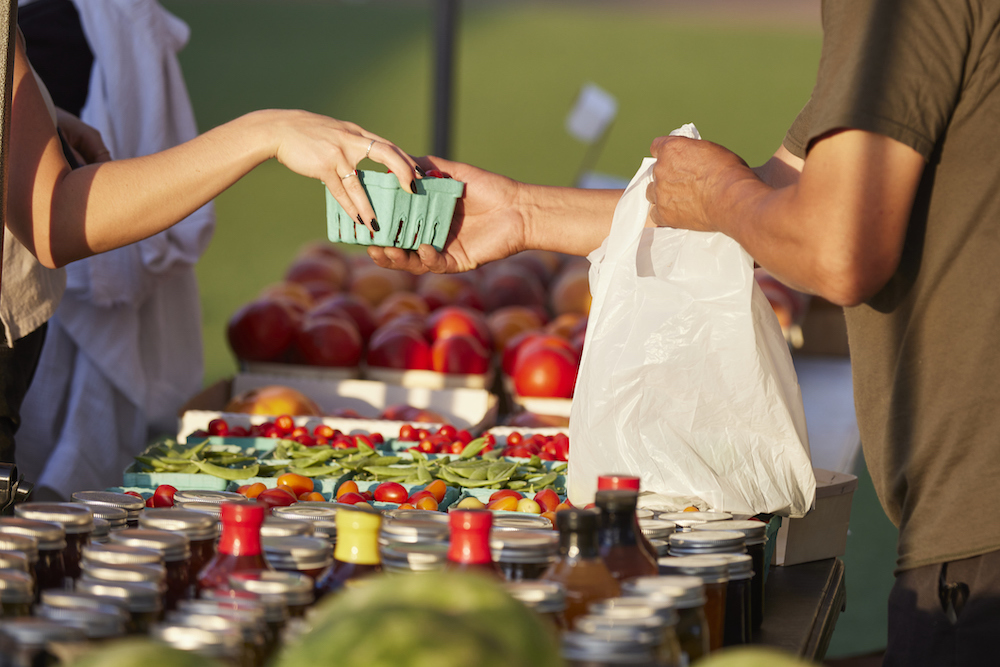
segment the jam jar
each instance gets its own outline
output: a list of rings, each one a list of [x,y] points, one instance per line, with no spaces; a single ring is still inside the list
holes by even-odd
[[[189,581],[192,585],[196,582],[198,574],[211,559],[215,553],[215,546],[219,533],[218,521],[208,514],[202,512],[171,508],[153,508],[145,510],[140,517],[139,524],[140,528],[184,534],[189,539],[190,557],[188,565]]]
[[[154,584],[146,582],[110,582],[80,578],[76,584],[76,591],[87,593],[100,597],[117,599],[121,601],[130,615],[126,625],[127,634],[147,634],[150,628],[161,619],[163,611],[163,596],[159,588]]]
[[[92,541],[98,541],[96,538],[96,525],[99,520],[106,524],[106,528],[103,532],[104,538],[112,530],[120,530],[128,527],[128,514],[126,510],[121,508],[108,506],[94,505],[87,505],[92,511],[95,521],[95,533],[92,537]]]
[[[632,625],[652,631],[660,635],[655,651],[659,662],[664,665],[680,665],[683,653],[680,646],[677,631],[679,615],[673,601],[665,597],[649,597],[625,596],[594,602],[589,607],[590,614],[577,620],[577,629],[585,630],[588,624],[593,628],[604,628],[625,625]]]
[[[746,553],[745,540],[744,534],[740,532],[719,530],[713,531],[693,530],[688,532],[676,533],[669,537],[669,556],[686,556],[705,555],[725,553]]]
[[[392,514],[387,514],[380,527],[377,540],[380,548],[390,543],[397,543],[428,544],[432,543],[447,544],[449,540],[449,532],[448,515],[441,512],[431,512],[420,510],[423,516],[410,512],[395,510]]]
[[[267,636],[268,628],[265,620],[263,604],[255,600],[240,600],[234,597],[225,600],[213,599],[184,600],[177,611],[171,614],[169,620],[173,622],[179,621],[194,627],[217,628],[233,627],[239,632],[242,640],[242,648],[240,660],[241,667],[263,667],[267,658]]]
[[[260,538],[265,559],[270,566],[278,571],[301,573],[311,578],[314,582],[320,578],[333,562],[332,548],[326,540],[316,537],[296,536]]]
[[[89,609],[75,609],[40,605],[36,610],[36,616],[82,629],[91,647],[95,649],[97,644],[123,637],[126,633],[126,622],[117,612],[106,612]]]
[[[678,622],[676,630],[682,654],[682,663],[692,664],[704,657],[710,651],[709,638],[709,627],[705,611],[706,599],[702,580],[694,576],[672,575],[658,575],[660,576],[642,577],[625,582],[622,588],[623,594],[627,596],[638,596],[654,600],[661,597],[667,599],[678,611]]]
[[[490,540],[492,556],[507,581],[538,580],[557,557],[559,546],[558,533],[552,530],[531,530],[498,531],[493,533]]]
[[[27,563],[28,568],[26,571],[34,577],[35,575],[35,566],[38,560],[38,541],[34,536],[0,532],[0,552],[23,555]]]
[[[8,551],[0,550],[0,570],[17,570],[25,573],[31,575],[31,565],[25,553],[18,551]]]
[[[681,511],[679,512],[662,512],[656,513],[655,518],[659,520],[665,520],[675,522],[678,532],[690,531],[694,525],[710,522],[732,520],[732,515],[724,512],[717,512],[699,511],[685,512]]]
[[[154,584],[164,593],[166,588],[166,568],[161,564],[113,565],[102,564],[89,561],[84,563],[82,570],[81,578],[111,582],[146,582]]]
[[[655,651],[659,637],[657,633],[636,627],[620,626],[618,627],[597,629],[593,632],[570,631],[562,634],[562,656],[566,662],[567,667],[611,667],[621,665],[628,665],[632,667],[660,667]]]
[[[27,572],[19,570],[0,570],[0,618],[7,619],[31,615],[31,605],[34,600],[33,580]]]
[[[705,615],[708,622],[710,651],[715,651],[722,647],[724,638],[726,606],[728,595],[729,568],[727,560],[717,555],[678,556],[670,556],[659,559],[660,572],[664,574],[678,574],[699,577],[704,585],[705,603]]]
[[[564,613],[566,608],[566,592],[562,585],[554,582],[531,580],[523,580],[505,583],[505,588],[510,595],[524,604],[549,621],[553,634],[558,634],[569,629]]]
[[[380,545],[379,549],[383,570],[387,573],[416,573],[438,571],[444,569],[447,561],[448,543],[433,542],[428,543],[392,542],[385,545]]]
[[[308,609],[315,601],[314,580],[309,576],[296,572],[260,570],[262,571],[244,571],[231,574],[229,578],[230,583],[235,590],[251,592],[262,597],[279,597],[284,601],[290,617],[295,618],[304,617]]]
[[[186,534],[159,530],[136,528],[110,533],[110,543],[114,544],[151,549],[161,552],[166,570],[166,591],[163,602],[166,610],[175,609],[179,601],[191,597],[191,585],[189,573],[189,565],[191,553],[189,540]]]
[[[717,556],[727,560],[729,565],[729,583],[727,589],[726,615],[723,646],[747,644],[752,641],[752,627],[751,582],[753,577],[752,558],[749,554],[718,554]]]
[[[70,499],[75,503],[79,503],[89,506],[109,507],[126,510],[126,525],[135,528],[138,524],[138,517],[145,507],[145,501],[141,498],[128,494],[109,491],[91,490],[73,492]]]
[[[265,660],[269,660],[281,646],[281,642],[289,617],[288,608],[283,598],[272,595],[260,595],[243,590],[212,588],[206,588],[201,591],[201,599],[218,602],[240,602],[256,604],[262,608],[265,625],[265,631],[262,637],[263,641]]]
[[[313,536],[314,532],[314,527],[312,522],[278,517],[272,515],[265,518],[260,531],[261,537]]]
[[[20,617],[5,620],[0,626],[0,645],[3,649],[2,659],[4,663],[20,667],[58,665],[62,662],[52,649],[53,644],[60,644],[74,651],[85,648],[87,635],[79,628],[38,617]]]
[[[742,532],[745,537],[746,550],[752,559],[753,576],[750,583],[751,599],[751,630],[755,631],[760,628],[764,614],[764,588],[766,568],[767,564],[765,558],[767,524],[756,520],[726,521],[696,526],[698,530],[721,530]]]
[[[223,627],[213,626],[201,627],[188,621],[182,616],[153,626],[149,634],[153,639],[169,646],[196,653],[201,656],[215,660],[226,667],[243,667],[244,642],[242,633],[236,623],[230,622]]]
[[[35,564],[36,600],[40,591],[52,588],[65,588],[65,578],[64,554],[67,544],[64,528],[59,524],[18,517],[0,517],[0,533],[19,535],[33,538],[37,543],[38,560]]]
[[[72,587],[72,581],[80,577],[80,561],[83,548],[88,545],[94,528],[94,520],[92,512],[85,506],[75,503],[40,503],[31,502],[14,505],[15,516],[38,521],[45,521],[62,525],[64,529],[67,545],[63,553],[64,569],[68,587]]]

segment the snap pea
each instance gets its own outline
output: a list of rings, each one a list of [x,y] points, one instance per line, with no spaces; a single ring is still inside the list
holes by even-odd
[[[246,479],[257,476],[259,469],[259,464],[255,463],[249,466],[241,468],[228,468],[220,466],[201,460],[196,459],[192,462],[204,473],[228,480],[237,480]]]
[[[397,467],[385,466],[367,466],[362,469],[377,477],[382,476],[405,476],[417,470],[416,466]]]
[[[468,459],[479,454],[488,444],[488,439],[485,437],[481,437],[471,441],[464,447],[459,455],[459,459]]]
[[[307,477],[319,477],[339,475],[342,471],[342,467],[335,465],[323,466],[303,467],[293,466],[289,467],[289,471],[296,474]]]

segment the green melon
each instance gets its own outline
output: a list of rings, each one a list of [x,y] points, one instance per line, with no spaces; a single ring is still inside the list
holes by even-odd
[[[221,663],[194,653],[174,648],[147,638],[126,638],[111,642],[86,654],[72,663],[72,667],[222,667]]]

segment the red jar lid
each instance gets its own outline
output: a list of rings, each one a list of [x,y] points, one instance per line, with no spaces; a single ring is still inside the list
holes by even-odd
[[[225,524],[232,523],[260,526],[263,522],[265,517],[265,509],[263,505],[256,502],[248,501],[235,501],[221,503],[220,521]]]
[[[598,476],[598,490],[614,490],[621,489],[638,491],[640,487],[640,480],[639,476],[618,474],[606,474]]]
[[[492,562],[492,557],[489,541],[493,518],[492,512],[487,510],[455,510],[449,513],[449,524],[451,533],[448,559],[454,562],[475,564]]]

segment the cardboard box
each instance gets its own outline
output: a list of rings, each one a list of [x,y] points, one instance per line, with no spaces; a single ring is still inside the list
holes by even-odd
[[[857,489],[858,477],[848,474],[814,468],[817,482],[816,501],[814,509],[803,518],[783,520],[777,535],[773,554],[773,565],[791,565],[841,556],[845,553],[853,493]]]

